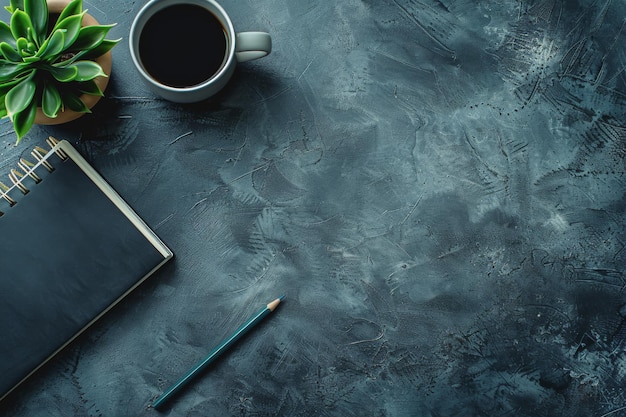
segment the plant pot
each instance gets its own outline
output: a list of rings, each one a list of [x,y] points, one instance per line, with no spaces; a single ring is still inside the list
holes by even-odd
[[[87,113],[76,112],[69,109],[65,109],[59,112],[56,118],[50,118],[43,114],[41,108],[38,108],[34,123],[42,125],[51,125],[62,124],[76,119]],[[104,92],[108,84],[112,66],[112,53],[109,51],[95,60],[102,68],[107,77],[101,76],[94,79],[100,90]],[[47,0],[49,15],[60,14],[67,4],[69,4],[69,0]],[[83,94],[80,98],[86,106],[90,109],[101,99],[101,96]],[[82,26],[87,26],[98,25],[99,23],[92,15],[85,14],[82,21]]]

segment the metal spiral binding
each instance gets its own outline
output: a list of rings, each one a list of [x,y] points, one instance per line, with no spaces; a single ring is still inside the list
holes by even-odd
[[[0,181],[0,196],[12,207],[17,204],[16,200],[8,195],[10,190],[16,187],[24,194],[28,194],[29,190],[22,181],[28,176],[37,184],[43,180],[35,171],[36,164],[24,158],[20,158],[17,164],[19,169],[10,169],[9,178],[13,185],[11,188]],[[30,153],[35,160],[49,172],[53,172],[55,167],[46,159],[46,155],[51,151],[37,145]],[[51,150],[60,142],[51,135],[46,141]],[[66,160],[68,157],[66,153],[59,149],[54,151],[61,160]],[[4,214],[1,210],[0,217]]]
[[[0,190],[2,190],[2,197],[8,202],[10,206],[14,206],[16,203],[17,202],[7,195],[7,193],[10,189],[9,187],[4,184],[5,183],[0,182]],[[3,214],[4,213],[0,212],[1,213]]]

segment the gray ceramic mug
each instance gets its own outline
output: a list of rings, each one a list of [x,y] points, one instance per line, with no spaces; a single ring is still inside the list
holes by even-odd
[[[132,60],[143,80],[154,93],[170,101],[182,103],[198,102],[213,96],[225,86],[232,76],[237,63],[264,57],[270,53],[272,45],[270,34],[263,32],[236,32],[228,15],[220,5],[213,0],[151,0],[140,9],[131,26],[129,41]]]

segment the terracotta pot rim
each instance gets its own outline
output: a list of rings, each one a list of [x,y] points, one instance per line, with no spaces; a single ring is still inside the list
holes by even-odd
[[[47,125],[62,124],[77,119],[87,113],[76,112],[69,109],[65,109],[59,112],[56,118],[50,118],[44,114],[42,110],[38,106],[34,124]],[[100,65],[107,76],[102,76],[98,77],[94,80],[102,92],[105,91],[109,81],[109,77],[111,73],[112,65],[112,53],[109,51],[94,60]],[[48,9],[50,14],[56,13],[60,13],[69,2],[68,0],[48,0]],[[102,97],[93,95],[84,94],[79,97],[90,110],[99,102]],[[98,25],[99,23],[94,17],[87,13],[83,16],[83,26],[87,26]]]

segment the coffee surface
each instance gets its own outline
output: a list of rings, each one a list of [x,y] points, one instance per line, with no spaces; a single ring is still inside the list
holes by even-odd
[[[227,51],[227,38],[225,30],[220,22],[211,12],[204,8],[193,4],[180,4],[166,7],[153,15],[146,23],[142,31],[139,41],[139,55],[145,69],[154,79],[163,84],[178,88],[194,86],[208,80],[220,70],[224,62]]]

